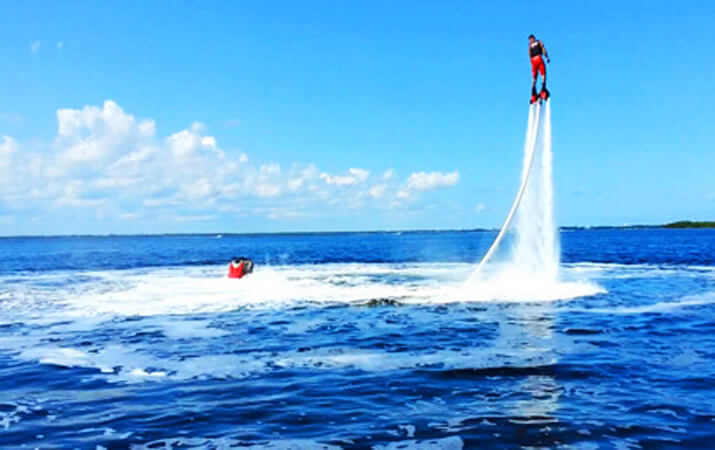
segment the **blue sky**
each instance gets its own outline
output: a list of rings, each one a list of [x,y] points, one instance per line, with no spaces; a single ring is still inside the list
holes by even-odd
[[[561,225],[601,225],[715,218],[714,32],[715,2],[348,2],[318,1],[288,2],[4,2],[0,16],[0,172],[0,235],[87,233],[231,232],[499,227],[518,187],[530,85],[526,35],[534,33],[545,42],[553,61],[548,67],[552,104],[556,214]]]

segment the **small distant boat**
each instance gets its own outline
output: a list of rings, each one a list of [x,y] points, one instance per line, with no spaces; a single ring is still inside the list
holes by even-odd
[[[251,259],[243,257],[236,257],[231,260],[229,267],[228,278],[240,279],[244,276],[253,272],[254,263]]]

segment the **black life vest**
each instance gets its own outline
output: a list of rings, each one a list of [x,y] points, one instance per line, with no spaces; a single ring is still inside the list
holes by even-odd
[[[531,42],[529,49],[530,57],[533,57],[542,55],[542,49],[541,42],[537,40],[535,40],[532,44]]]

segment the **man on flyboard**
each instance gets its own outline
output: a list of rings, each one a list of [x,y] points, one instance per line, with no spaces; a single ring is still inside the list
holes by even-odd
[[[546,70],[543,57],[545,58],[547,63],[551,61],[543,43],[532,34],[528,36],[529,42],[529,55],[531,60],[532,72],[532,93],[530,103],[533,104],[539,99],[544,100],[548,99],[550,95],[548,90],[546,88]],[[537,94],[535,87],[539,72],[541,74],[542,80],[542,85],[541,92]]]

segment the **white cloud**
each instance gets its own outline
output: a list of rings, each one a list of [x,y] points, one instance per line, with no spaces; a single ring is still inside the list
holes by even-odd
[[[486,209],[486,205],[483,203],[478,203],[475,207],[475,212],[479,213],[480,212],[484,211]]]
[[[450,173],[432,172],[419,172],[411,174],[407,181],[406,186],[407,190],[414,191],[425,191],[434,189],[440,187],[454,186],[459,180],[459,173],[456,171]]]
[[[143,137],[153,137],[156,131],[155,122],[152,120],[144,120],[138,124],[139,135]]]
[[[319,176],[326,184],[338,186],[349,186],[364,182],[369,176],[370,172],[366,170],[357,168],[350,168],[347,175],[332,175],[327,173],[323,173]]]
[[[112,189],[125,188],[137,185],[143,182],[143,179],[138,177],[131,177],[121,178],[123,177],[111,178],[108,177],[104,178],[98,178],[94,180],[92,184],[94,188],[101,189]]]
[[[38,52],[41,46],[41,41],[39,40],[34,40],[30,45],[30,51],[34,53]]]
[[[368,191],[370,196],[377,199],[382,198],[384,195],[387,185],[383,184],[379,184],[374,186]]]
[[[102,198],[87,198],[82,195],[85,191],[84,183],[78,180],[73,180],[65,185],[60,194],[55,200],[55,206],[64,207],[76,207],[83,208],[90,207],[95,208],[107,204],[108,199]]]
[[[210,136],[205,136],[201,138],[201,143],[203,147],[212,149],[216,149],[216,140],[214,137]]]
[[[354,177],[357,181],[358,182],[362,182],[366,180],[369,176],[370,172],[366,170],[362,169],[354,168],[350,168],[349,171],[350,175]]]
[[[301,178],[294,178],[289,181],[287,186],[290,191],[296,191],[302,187],[305,181]]]
[[[188,198],[194,200],[207,198],[211,194],[214,189],[210,181],[206,178],[200,178],[184,186],[183,190],[186,194]]]
[[[270,184],[266,183],[267,184],[261,184],[255,185],[254,192],[260,197],[274,197],[279,195],[281,191],[280,186],[274,184]]]
[[[61,51],[62,50],[64,45],[63,41],[58,41],[56,44],[57,49]]]
[[[196,152],[204,146],[203,140],[200,134],[203,127],[203,125],[197,122],[192,124],[190,129],[183,130],[168,137],[167,140],[169,149],[173,157],[179,159],[184,159],[194,155]]]
[[[280,166],[277,164],[265,164],[267,165],[262,165],[260,168],[260,172],[263,174],[279,174],[280,172]]]
[[[108,171],[111,173],[119,175],[121,174],[134,173],[139,170],[143,162],[148,160],[154,156],[160,150],[156,147],[148,146],[143,146],[127,154],[122,156],[109,166]]]
[[[414,193],[427,191],[442,187],[447,187],[454,186],[459,180],[459,173],[456,171],[447,173],[437,172],[417,172],[410,175],[402,188],[396,194],[396,198],[403,200],[412,197]]]
[[[138,122],[133,116],[125,113],[121,107],[111,100],[106,100],[102,108],[94,106],[86,106],[82,110],[68,109],[61,109],[57,111],[58,128],[58,136],[55,144],[62,149],[58,162],[59,170],[72,170],[79,166],[104,164],[112,158],[152,139],[155,132],[154,122],[150,120]]]
[[[395,198],[414,198],[417,192],[454,184],[458,179],[458,173],[422,172],[412,174],[401,186],[395,179],[392,168],[372,178],[369,170],[354,167],[335,174],[320,171],[315,165],[294,163],[288,165],[251,163],[247,154],[237,151],[224,151],[215,137],[207,133],[205,126],[197,122],[166,136],[156,136],[156,123],[150,119],[135,118],[110,99],[101,105],[59,109],[57,113],[57,134],[52,143],[45,146],[34,144],[28,148],[8,135],[0,137],[0,163],[4,176],[0,178],[0,205],[12,210],[55,211],[59,208],[86,212],[105,219],[134,220],[157,218],[174,221],[210,220],[227,213],[237,216],[258,215],[273,219],[287,219],[311,215],[317,217],[366,206],[388,209]]]

